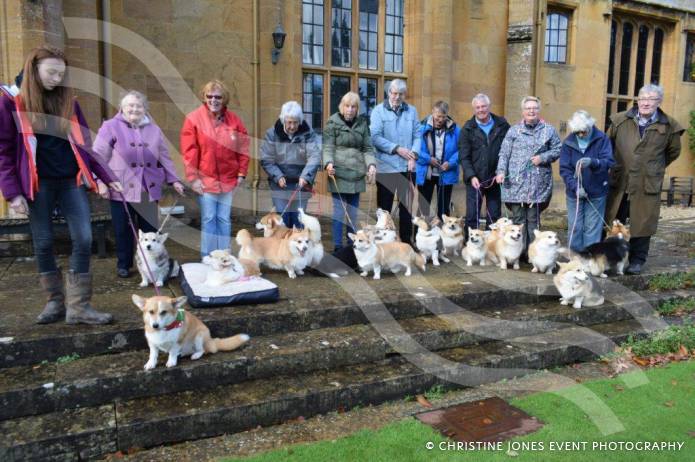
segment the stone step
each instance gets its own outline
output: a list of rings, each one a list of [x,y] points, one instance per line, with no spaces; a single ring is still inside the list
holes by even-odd
[[[622,303],[576,309],[552,301],[541,304],[513,306],[503,310],[466,311],[455,306],[440,306],[432,308],[438,316],[423,316],[397,321],[382,320],[373,324],[361,324],[257,337],[240,350],[205,356],[196,362],[183,357],[175,368],[165,368],[166,354],[160,354],[158,368],[145,372],[142,367],[148,358],[148,350],[139,350],[110,355],[94,356],[68,362],[6,368],[0,376],[0,420],[79,407],[96,406],[115,400],[158,395],[295,373],[299,374],[322,369],[337,369],[345,366],[382,360],[401,351],[401,344],[411,338],[430,351],[447,349],[578,326],[587,326],[638,318],[651,330],[659,327],[650,303],[646,301],[641,304]],[[651,302],[678,296],[674,294],[656,297],[651,295]]]
[[[514,376],[522,376],[536,370],[589,359],[613,350],[616,342],[623,341],[629,335],[643,332],[643,325],[633,320],[595,325],[590,329],[576,326],[539,334],[444,350],[432,353],[413,342],[402,342],[402,354],[372,363],[347,366],[337,370],[283,375],[220,386],[206,390],[192,390],[152,397],[121,401],[96,407],[67,410],[35,416],[17,418],[0,422],[0,460],[59,460],[96,457],[104,453],[202,438],[280,423],[301,416],[305,417],[360,405],[375,404],[423,392],[438,384],[448,388],[473,386]]]
[[[550,277],[526,272],[502,272],[486,267],[457,269],[451,265],[445,269],[428,269],[429,273],[451,272],[450,280],[442,282],[441,275],[433,280],[421,275],[405,278],[387,277],[379,281],[352,276],[333,281],[327,278],[308,277],[306,284],[315,289],[316,297],[306,293],[307,285],[289,284],[284,276],[272,273],[269,277],[281,286],[283,298],[276,303],[248,306],[237,306],[192,310],[218,337],[244,332],[254,337],[294,331],[305,331],[328,327],[338,327],[369,322],[366,313],[383,304],[396,319],[406,319],[427,314],[430,307],[453,303],[469,310],[477,310],[493,306],[501,308],[520,303],[535,303],[557,297]],[[0,368],[40,363],[71,355],[82,357],[123,352],[146,348],[140,311],[132,305],[127,287],[120,279],[103,296],[95,295],[101,309],[115,314],[117,323],[105,326],[72,326],[61,323],[39,326],[33,324],[33,314],[8,312],[0,329]],[[0,306],[13,306],[17,297],[22,297],[22,306],[41,306],[43,296],[37,288],[9,289],[0,293]],[[634,289],[643,289],[649,276],[610,278],[611,283]],[[163,294],[181,295],[179,286],[172,284]],[[153,296],[152,290],[135,290],[142,296]],[[119,293],[117,297],[107,297],[108,293]],[[24,280],[17,275],[17,284]]]

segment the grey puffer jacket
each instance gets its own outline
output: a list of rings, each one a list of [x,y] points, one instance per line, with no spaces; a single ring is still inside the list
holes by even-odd
[[[261,165],[268,175],[269,182],[271,189],[280,189],[277,183],[281,178],[285,178],[288,183],[297,183],[301,177],[309,184],[315,183],[316,174],[321,165],[321,146],[314,132],[304,120],[301,124],[292,140],[284,131],[282,122],[278,119],[273,127],[268,129],[261,147]]]
[[[509,129],[501,146],[496,174],[505,174],[505,180],[501,189],[503,202],[518,203],[540,203],[549,201],[552,194],[553,185],[551,164],[559,158],[562,143],[554,127],[541,120],[537,125],[532,128],[527,126],[522,122],[514,125]],[[538,154],[541,158],[541,164],[534,166],[529,159]]]

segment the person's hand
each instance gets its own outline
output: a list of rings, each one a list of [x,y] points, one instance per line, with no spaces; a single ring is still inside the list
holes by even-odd
[[[536,155],[532,157],[530,159],[533,165],[536,166],[540,165],[542,162],[540,155]]]
[[[412,173],[415,169],[415,160],[413,159],[409,159],[408,162],[407,166],[407,170]]]
[[[100,181],[98,182],[97,183],[98,195],[104,199],[109,199],[109,190],[108,186],[104,183]]]
[[[27,202],[24,196],[20,195],[15,197],[9,202],[9,206],[15,213],[27,215],[29,211]]]
[[[435,157],[431,157],[430,160],[430,164],[431,166],[439,168],[440,167],[440,163]]]
[[[505,176],[502,172],[495,177],[495,182],[499,184],[501,184],[503,183],[505,179]]]
[[[195,179],[191,184],[191,189],[196,193],[200,195],[204,195],[204,190],[202,182],[203,181],[199,179]]]
[[[475,189],[479,189],[480,187],[480,183],[477,177],[472,177],[471,180],[471,186]]]
[[[412,151],[406,148],[402,147],[398,147],[397,149],[397,153],[403,158],[407,160],[414,160],[418,157]]]
[[[185,191],[184,185],[181,182],[177,181],[172,185],[175,190],[180,196],[184,196],[185,195],[184,191]]]
[[[108,187],[112,190],[118,193],[123,193],[124,190],[123,189],[122,185],[119,181],[116,181],[109,183]]]
[[[286,179],[285,177],[281,177],[278,181],[277,183],[280,188],[285,189],[287,184]]]
[[[304,188],[309,184],[308,181],[303,178],[300,177],[298,183],[299,189],[303,189]]]
[[[328,175],[332,177],[333,176],[335,175],[335,169],[333,163],[328,163],[325,168],[326,171]]]
[[[588,197],[588,196],[584,188],[582,187],[580,187],[577,191],[577,197],[580,199],[587,199]]]
[[[445,161],[445,162],[441,164],[440,169],[442,171],[447,171],[449,168],[449,163]]]
[[[582,157],[584,158],[580,158],[577,163],[580,164],[581,168],[586,168],[590,166],[592,162],[592,159],[588,157]]]
[[[372,165],[369,166],[367,173],[367,182],[372,185],[375,181],[376,171],[376,166],[372,164]]]

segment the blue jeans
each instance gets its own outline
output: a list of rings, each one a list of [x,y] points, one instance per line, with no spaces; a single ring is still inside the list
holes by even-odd
[[[225,193],[205,193],[199,197],[199,201],[201,212],[201,257],[204,257],[214,250],[230,248],[230,239],[232,230],[231,221],[232,191]]]
[[[352,246],[352,241],[347,234],[356,232],[345,217],[345,212],[343,204],[347,210],[349,218],[351,223],[356,224],[357,216],[359,209],[359,205],[360,193],[347,194],[345,193],[332,193],[333,203],[332,226],[332,234],[335,251],[343,248],[343,227],[345,224],[346,230],[346,237],[348,245]]]
[[[577,210],[577,197],[568,195],[566,200],[568,215],[568,240],[572,234],[572,239],[570,245],[571,250],[579,252],[591,244],[601,241],[601,235],[603,223],[602,219],[605,211],[607,195],[595,198],[581,199]],[[574,233],[571,232],[574,226]]]
[[[62,179],[40,179],[40,188],[33,201],[29,201],[29,217],[35,255],[40,273],[56,271],[57,267],[53,251],[53,233],[52,220],[54,209],[58,206],[67,223],[72,245],[72,250],[69,262],[69,269],[79,274],[88,273],[90,268],[90,261],[92,242],[92,237],[90,215],[90,208],[86,191],[82,186],[77,186],[74,178]]]
[[[287,207],[287,204],[297,188],[298,183],[287,183],[285,190],[271,190],[271,195],[272,201],[277,213],[281,213],[287,208],[285,212],[282,216],[285,225],[289,228],[295,226],[301,230],[303,227],[299,220],[298,208],[303,208],[306,213],[307,204],[313,193],[305,190],[298,191],[295,195],[289,207]]]

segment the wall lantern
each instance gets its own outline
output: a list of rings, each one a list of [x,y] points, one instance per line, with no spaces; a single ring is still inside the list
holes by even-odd
[[[271,58],[272,64],[277,64],[280,54],[280,50],[283,48],[286,34],[281,24],[278,24],[272,34],[274,48],[271,52]]]

